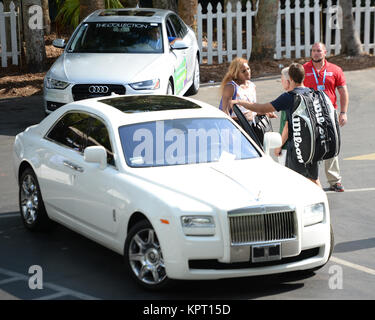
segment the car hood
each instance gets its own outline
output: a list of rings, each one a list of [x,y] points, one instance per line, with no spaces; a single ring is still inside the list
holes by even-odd
[[[145,80],[145,72],[147,79],[152,79],[161,73],[160,67],[164,65],[165,56],[161,54],[113,54],[91,53],[63,53],[58,59],[51,68],[48,75],[59,80],[64,80],[73,83],[120,83],[125,84]]]
[[[228,210],[262,204],[290,204],[299,205],[308,202],[312,203],[324,200],[326,196],[323,191],[309,180],[287,168],[278,164],[271,159],[259,158],[260,159],[242,160],[225,163],[215,163],[200,165],[190,165],[163,167],[140,169],[138,176],[169,191],[159,194],[160,198],[165,196],[164,200],[174,206],[178,206],[183,210],[184,204],[183,198],[190,199],[186,203],[196,200],[210,207],[219,208],[223,210]],[[177,197],[171,196],[170,191],[175,193]]]

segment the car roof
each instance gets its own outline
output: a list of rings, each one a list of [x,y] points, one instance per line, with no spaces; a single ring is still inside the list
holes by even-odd
[[[74,111],[92,113],[105,120],[111,123],[112,127],[119,127],[125,125],[145,122],[187,118],[227,118],[227,115],[216,107],[197,100],[185,97],[166,95],[126,95],[124,96],[116,96],[104,97],[82,100],[64,105],[52,113],[54,119],[51,124],[61,117],[65,112]]]
[[[106,9],[98,10],[94,12],[85,19],[84,22],[121,22],[125,21],[134,22],[154,22],[159,23],[163,21],[168,14],[173,13],[172,11],[168,10],[149,8],[126,8],[124,9]]]

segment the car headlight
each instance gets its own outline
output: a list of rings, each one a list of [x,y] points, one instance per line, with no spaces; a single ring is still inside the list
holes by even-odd
[[[310,205],[305,207],[304,210],[304,217],[303,215],[304,227],[309,226],[322,222],[324,219],[325,211],[325,207],[324,203],[315,203],[317,204]]]
[[[154,80],[149,80],[138,82],[133,83],[129,84],[133,89],[138,90],[150,90],[159,89],[160,87],[160,79],[152,79]]]
[[[215,225],[214,220],[212,216],[182,216],[181,219],[182,227],[185,234],[185,235],[196,236],[210,236],[215,234]]]
[[[68,82],[63,81],[47,77],[46,76],[45,84],[48,89],[58,89],[62,90],[69,86],[70,83]]]

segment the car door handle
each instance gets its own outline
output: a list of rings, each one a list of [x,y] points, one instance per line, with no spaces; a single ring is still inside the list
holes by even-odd
[[[69,168],[82,173],[83,171],[84,173],[84,169],[81,167],[69,161],[65,160],[63,162],[64,166],[70,167]]]

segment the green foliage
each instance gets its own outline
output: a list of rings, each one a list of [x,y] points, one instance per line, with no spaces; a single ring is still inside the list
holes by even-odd
[[[56,22],[62,26],[70,26],[76,28],[80,22],[79,18],[80,8],[80,0],[57,0],[58,9],[58,13],[56,17]],[[104,0],[105,8],[123,8],[123,6],[119,0]]]
[[[79,24],[79,19],[80,5],[79,0],[59,0],[57,1],[58,7],[58,13],[56,17],[56,22],[61,25],[64,26],[70,26],[74,28]]]

